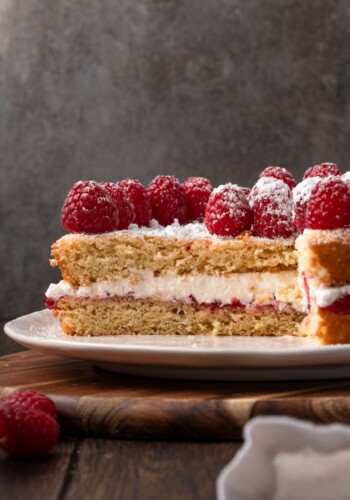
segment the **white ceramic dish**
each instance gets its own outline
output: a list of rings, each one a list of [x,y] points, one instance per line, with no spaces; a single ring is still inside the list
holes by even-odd
[[[217,483],[217,500],[251,500],[262,499],[309,500],[313,499],[342,500],[350,498],[349,487],[350,482],[349,473],[350,427],[341,424],[319,425],[286,417],[257,417],[248,422],[244,429],[244,444],[232,460],[220,473]],[[276,466],[279,457],[289,454],[289,467],[285,468],[284,481],[279,480]],[[279,494],[275,491],[281,488],[284,482],[283,490],[288,489],[287,496]],[[346,456],[342,455],[337,457],[338,452],[346,452]]]
[[[119,373],[152,377],[203,380],[286,380],[346,378],[350,376],[350,345],[332,346],[319,346],[309,339],[288,336],[280,337],[221,337],[199,336],[133,336],[75,337],[64,335],[57,319],[53,319],[51,311],[43,310],[16,319],[4,325],[6,334],[16,342],[37,351],[49,354],[87,360],[102,368]]]

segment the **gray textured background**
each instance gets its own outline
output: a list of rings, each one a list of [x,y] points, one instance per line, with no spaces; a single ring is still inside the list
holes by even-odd
[[[61,205],[70,186],[78,179],[116,180],[130,175],[147,182],[158,173],[174,173],[181,178],[191,175],[206,175],[216,184],[229,180],[250,185],[264,166],[282,164],[299,177],[305,168],[320,161],[335,161],[346,171],[349,157],[350,107],[350,4],[347,0],[164,0],[0,0],[0,67],[1,273],[2,277],[0,315],[7,319],[41,307],[43,295],[49,281],[58,279],[58,273],[48,267],[49,246],[62,232],[59,219]]]

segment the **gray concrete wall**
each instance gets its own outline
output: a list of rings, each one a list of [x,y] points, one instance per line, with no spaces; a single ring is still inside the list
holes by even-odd
[[[282,164],[300,177],[305,167],[320,161],[336,161],[346,170],[349,158],[350,106],[350,3],[345,0],[0,0],[0,65],[1,273],[0,317],[12,317],[40,308],[47,284],[59,277],[48,265],[49,246],[62,232],[59,219],[61,205],[70,186],[78,179],[117,180],[131,175],[147,182],[158,173],[174,173],[181,178],[191,175],[206,175],[216,184],[229,181],[252,184],[261,168],[271,164]]]

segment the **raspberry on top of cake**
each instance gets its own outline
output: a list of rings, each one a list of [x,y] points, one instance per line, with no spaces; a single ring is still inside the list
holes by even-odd
[[[114,183],[79,182],[73,186],[62,209],[62,225],[70,233],[53,244],[51,264],[60,266],[64,281],[49,287],[45,302],[59,318],[65,333],[82,335],[127,334],[281,335],[288,334],[316,336],[325,343],[345,341],[319,334],[306,323],[313,310],[314,293],[306,292],[306,287],[314,286],[305,260],[298,277],[298,261],[302,262],[300,242],[296,253],[295,242],[298,232],[306,234],[313,231],[349,231],[349,175],[341,176],[337,165],[326,163],[312,167],[306,171],[304,180],[297,185],[291,173],[281,167],[267,167],[260,175],[252,189],[228,183],[214,189],[208,179],[192,176],[182,183],[173,176],[159,175],[145,188],[138,180],[128,179]],[[338,318],[345,318],[343,297],[347,284],[342,283],[342,314],[332,311]]]

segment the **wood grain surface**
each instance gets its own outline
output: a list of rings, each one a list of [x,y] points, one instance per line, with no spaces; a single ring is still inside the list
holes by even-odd
[[[25,351],[0,358],[0,398],[4,397],[17,388],[34,388],[49,394],[57,403],[62,427],[71,433],[97,437],[133,439],[180,440],[233,440],[241,437],[242,428],[249,419],[258,415],[288,415],[317,422],[350,422],[350,382],[346,380],[335,381],[273,382],[240,383],[172,381],[121,376],[104,372],[95,368],[88,362],[49,356],[31,351]]]
[[[150,442],[87,438],[82,440],[68,437],[62,439],[54,451],[48,456],[26,459],[10,459],[0,452],[0,500],[110,500],[157,500],[166,498],[168,500],[214,500],[216,479],[222,469],[241,447],[241,443],[233,442],[224,443]]]
[[[6,500],[37,500],[38,498],[48,500],[129,500],[157,500],[165,497],[169,500],[192,500],[212,500],[216,499],[215,488],[216,480],[220,471],[241,447],[241,442],[182,442],[130,441],[126,440],[66,437],[63,428],[59,444],[50,455],[33,459],[11,459],[0,451],[0,498]],[[0,354],[8,354],[25,350],[5,336],[0,334]]]

